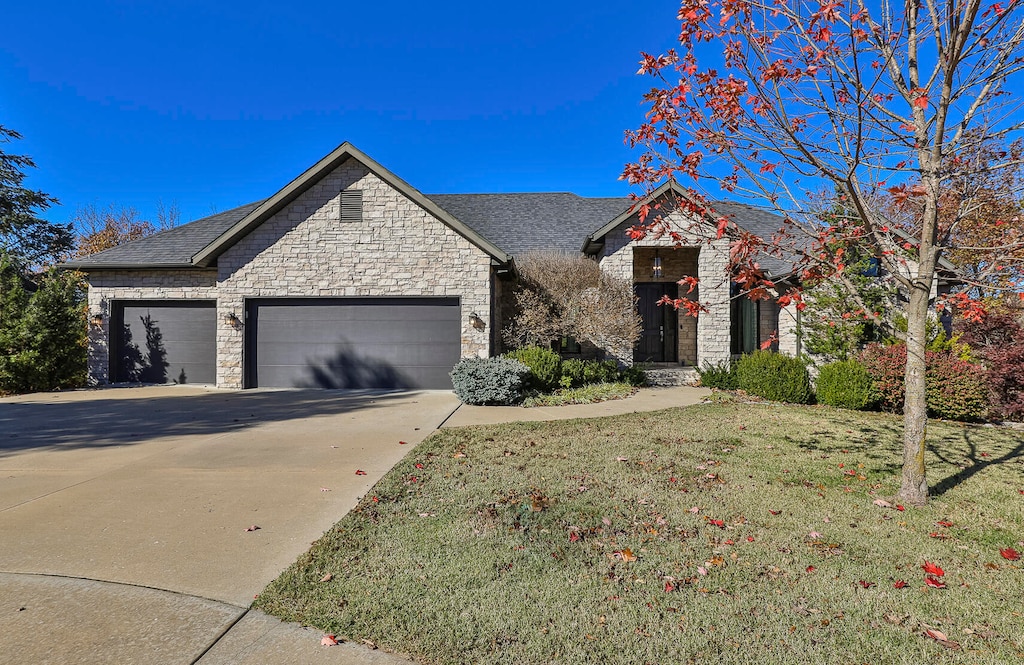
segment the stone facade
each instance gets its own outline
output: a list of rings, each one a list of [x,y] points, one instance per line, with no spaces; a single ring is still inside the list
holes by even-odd
[[[357,297],[362,296],[457,297],[461,300],[462,356],[485,356],[491,352],[491,257],[351,157],[217,258],[217,271],[98,271],[90,273],[90,312],[105,313],[103,326],[90,332],[90,373],[96,383],[108,382],[107,324],[111,299],[164,299],[207,298],[217,300],[217,386],[227,388],[243,388],[244,325],[231,325],[231,315],[243,319],[246,298],[295,297]],[[340,222],[340,192],[357,190],[362,193],[362,222]]]
[[[664,282],[683,277],[685,272],[677,276],[666,269],[664,261],[674,252],[678,251],[679,269],[693,269],[692,252],[696,251],[696,275],[700,280],[700,299],[709,309],[697,318],[695,333],[688,327],[693,326],[692,317],[680,316],[680,359],[693,358],[695,364],[728,362],[731,344],[728,266],[729,241],[725,239],[704,241],[696,237],[684,238],[684,247],[675,251],[671,238],[649,239],[630,241],[625,230],[636,223],[636,218],[629,218],[605,236],[604,251],[600,258],[602,268],[626,278],[635,278],[638,270],[645,272],[650,264],[645,262],[647,249],[658,248],[662,253]],[[686,228],[685,219],[673,219],[677,212],[668,216],[668,223],[678,230]],[[632,363],[632,350],[616,350],[615,355],[619,360]],[[682,346],[684,338],[695,341],[696,353]],[[658,281],[646,278],[641,281]]]

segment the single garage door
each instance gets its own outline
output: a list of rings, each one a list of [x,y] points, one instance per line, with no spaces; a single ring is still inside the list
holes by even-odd
[[[211,301],[115,301],[112,308],[111,329],[114,352],[111,356],[111,376],[118,382],[171,383],[216,383],[216,302]]]
[[[400,388],[452,389],[449,373],[462,354],[459,298],[351,298],[333,299],[312,298],[308,299],[268,299],[247,301],[246,338],[246,387],[355,388],[395,389]]]

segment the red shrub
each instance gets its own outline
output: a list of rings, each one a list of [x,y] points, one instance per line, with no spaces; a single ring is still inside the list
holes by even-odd
[[[1016,316],[1009,314],[991,314],[979,322],[957,321],[957,326],[962,335],[961,340],[969,344],[981,357],[987,369],[987,381],[989,389],[989,398],[996,415],[1005,419],[1024,421],[1024,328]]]
[[[985,370],[979,365],[958,359],[949,352],[926,352],[926,385],[928,409],[931,416],[963,421],[983,419],[988,410],[988,406]],[[906,344],[887,345],[871,344],[863,352],[861,360],[873,380],[879,399],[878,404],[884,410],[901,414],[905,395],[904,378],[906,359]]]

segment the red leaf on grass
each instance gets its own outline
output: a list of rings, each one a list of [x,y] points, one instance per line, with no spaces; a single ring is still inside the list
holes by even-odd
[[[937,525],[941,527],[948,528],[953,526],[953,523],[949,521],[943,520],[937,522]]]
[[[937,578],[932,576],[926,576],[925,581],[926,585],[933,588],[940,589],[946,588],[946,584],[942,582]]]
[[[708,522],[713,525],[723,529],[725,528],[725,524],[723,520],[717,519],[712,519]]]
[[[572,531],[569,535],[569,541],[575,543],[573,542],[578,542],[581,538],[578,532],[574,531]]]
[[[869,582],[864,580],[859,580],[858,583],[862,588],[867,589],[875,586],[877,585],[873,582]]]
[[[321,646],[334,646],[340,644],[339,640],[332,634],[326,634],[321,640]]]
[[[929,537],[936,539],[943,540],[949,539],[951,536],[948,534],[936,532],[929,533]]]
[[[808,573],[812,573],[816,571],[816,567],[812,565],[808,565],[810,566],[807,566],[806,571]]]
[[[902,589],[908,586],[907,582],[903,580],[896,580],[893,584],[893,588],[898,589]]]
[[[755,540],[753,536],[749,536],[745,539],[749,542],[754,542],[754,540]]]
[[[422,463],[417,463],[413,466],[418,469],[423,469],[424,467]]]
[[[768,512],[772,515],[779,515],[781,512],[781,510],[775,510],[769,509]]]
[[[675,586],[670,582],[666,582],[664,588],[665,592],[667,593],[671,592],[675,590]]]
[[[903,505],[897,504],[895,507],[895,509],[902,512],[903,511],[905,511],[905,507]]]
[[[355,475],[359,475],[364,476],[368,473],[362,470],[358,469],[355,471]]]
[[[959,643],[949,640],[946,634],[936,629],[926,629],[924,633],[925,636],[935,640],[945,647],[952,650],[956,650],[960,648]]]
[[[1019,560],[1022,554],[1012,547],[1005,548],[999,550],[1002,557],[1008,560],[1015,561]]]
[[[926,561],[921,568],[929,575],[934,575],[941,578],[944,574],[944,570],[936,564]]]

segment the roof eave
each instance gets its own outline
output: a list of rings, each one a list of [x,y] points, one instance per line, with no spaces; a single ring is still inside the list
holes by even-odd
[[[248,233],[296,199],[329,172],[349,158],[354,158],[383,180],[443,222],[500,263],[509,263],[510,256],[438,206],[417,190],[351,144],[345,142],[304,172],[226,231],[192,257],[193,264],[200,267],[210,266],[216,258]]]
[[[116,270],[167,270],[204,269],[204,266],[199,266],[193,263],[148,263],[144,264],[119,262],[101,263],[78,263],[73,261],[64,263],[59,266],[60,269],[75,270],[84,272]]]

